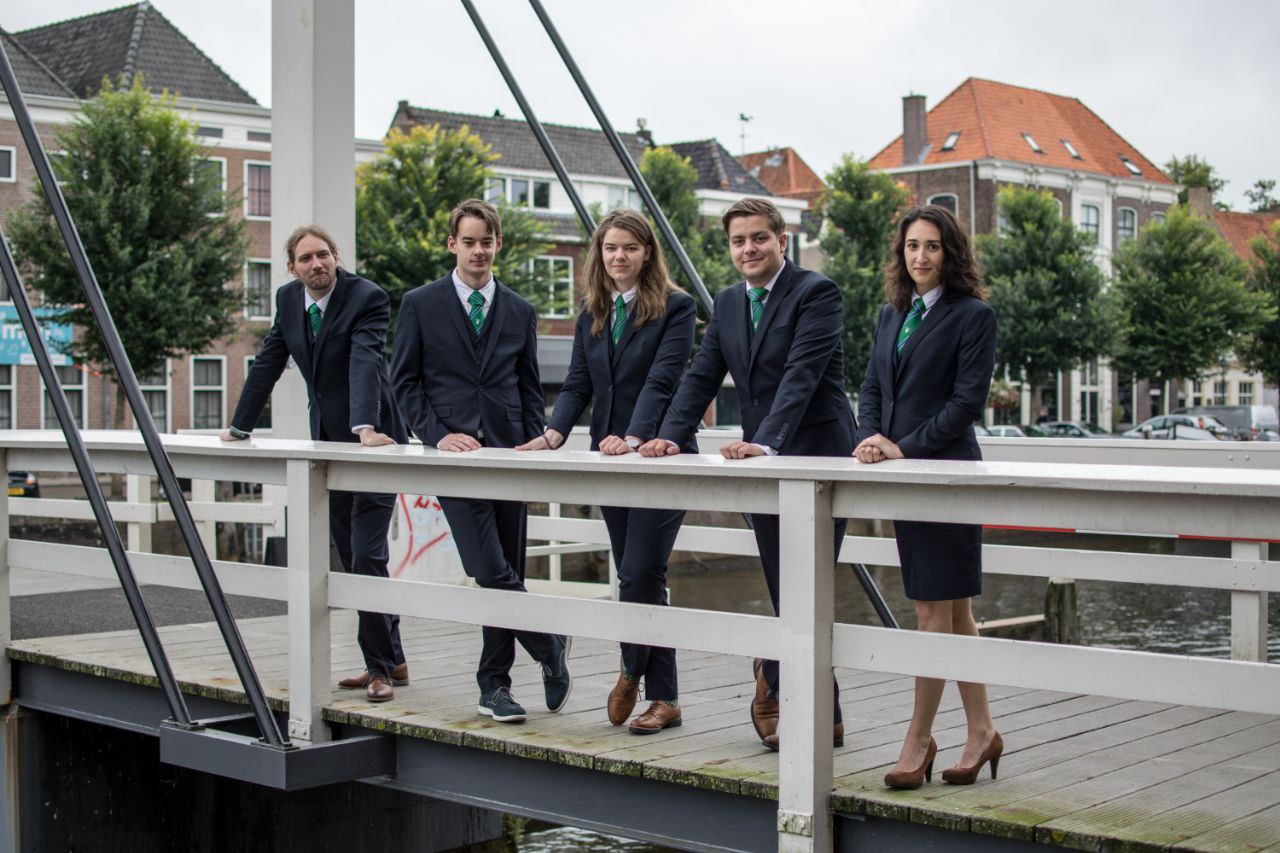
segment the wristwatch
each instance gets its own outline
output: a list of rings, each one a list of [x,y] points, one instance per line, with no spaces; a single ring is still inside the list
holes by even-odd
[[[633,437],[629,437],[624,439],[626,445],[632,450],[637,450],[641,445],[641,441]]]

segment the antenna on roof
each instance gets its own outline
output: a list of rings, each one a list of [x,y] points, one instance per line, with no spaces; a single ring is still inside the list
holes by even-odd
[[[755,118],[740,112],[738,119],[740,123],[740,154],[746,155],[746,147],[745,143],[748,123]]]

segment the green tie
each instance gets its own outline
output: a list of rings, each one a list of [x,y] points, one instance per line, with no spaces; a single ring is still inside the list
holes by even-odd
[[[311,333],[313,338],[317,336],[323,321],[323,314],[318,304],[312,303],[307,310]]]
[[[611,332],[613,344],[617,344],[622,334],[626,319],[626,302],[623,296],[617,296],[615,302],[615,316]]]
[[[748,294],[751,304],[751,319],[753,330],[757,329],[763,310],[763,305],[768,293],[767,288],[748,288]]]
[[[920,323],[926,310],[926,304],[922,298],[916,298],[912,305],[912,309],[908,314],[899,333],[896,345],[897,351],[901,351],[910,336]]]
[[[477,291],[473,291],[469,298],[469,302],[471,306],[469,317],[474,333],[479,336],[484,321],[484,316],[482,308],[485,303],[484,295]]]

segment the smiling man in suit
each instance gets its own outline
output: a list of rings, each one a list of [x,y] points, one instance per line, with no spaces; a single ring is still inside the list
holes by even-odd
[[[671,404],[657,437],[639,448],[643,456],[675,455],[690,438],[728,373],[733,378],[742,410],[743,440],[722,447],[724,458],[734,460],[769,455],[846,456],[852,451],[856,426],[844,388],[842,345],[843,325],[842,297],[836,284],[820,274],[799,268],[784,259],[788,238],[780,211],[767,199],[745,198],[731,206],[722,217],[733,263],[745,280],[716,294],[714,314],[698,351]],[[755,660],[756,691],[751,706],[751,719],[762,742],[771,749],[778,749],[777,727],[779,678],[777,661]],[[777,515],[753,514],[751,520],[774,612],[779,614],[779,528]],[[842,745],[844,733],[836,690],[834,744]],[[845,532],[844,519],[835,520],[835,555]]]
[[[316,224],[298,227],[285,243],[289,270],[296,278],[277,290],[275,320],[251,366],[229,429],[220,436],[225,442],[248,439],[290,357],[302,372],[308,391],[310,431],[313,440],[356,442],[368,447],[408,442],[407,430],[392,397],[385,357],[385,339],[390,316],[389,296],[376,284],[337,266],[339,259],[336,243],[326,230]],[[388,528],[397,495],[393,493],[358,493],[335,491],[330,492],[330,531],[345,571],[387,578]],[[343,688],[364,689],[370,702],[383,702],[394,698],[393,684],[408,684],[408,671],[400,641],[398,616],[360,611],[358,641],[367,670],[339,682]]]
[[[443,278],[410,291],[402,300],[393,350],[392,373],[396,395],[412,431],[429,447],[462,454],[485,447],[513,448],[543,433],[544,404],[537,364],[535,307],[495,279],[491,268],[502,245],[501,221],[496,207],[473,198],[461,202],[450,214],[448,248],[457,258],[456,268]],[[438,496],[466,572],[483,588],[524,591],[527,506],[523,502]],[[566,703],[573,681],[568,669],[569,639],[558,635],[485,626],[477,680],[482,694],[476,710],[498,722],[522,722],[527,714],[512,696],[510,673],[517,640],[542,667],[546,705],[554,713]]]

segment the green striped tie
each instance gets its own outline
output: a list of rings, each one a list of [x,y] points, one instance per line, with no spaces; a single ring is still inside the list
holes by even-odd
[[[323,321],[323,314],[317,303],[312,303],[307,310],[311,333],[313,338],[317,336]]]
[[[896,345],[897,349],[900,353],[908,339],[921,322],[926,310],[926,304],[922,298],[916,298],[913,303],[911,310],[908,314],[899,333]]]
[[[615,302],[615,316],[611,331],[612,341],[615,346],[618,342],[622,334],[626,319],[626,303],[623,296],[617,296]]]
[[[757,329],[763,310],[763,304],[769,291],[765,288],[749,288],[748,294],[751,304],[751,319],[753,330]]]
[[[484,321],[484,315],[482,309],[485,303],[484,295],[477,291],[473,291],[469,298],[469,302],[471,306],[469,317],[474,333],[478,336],[483,325]]]

